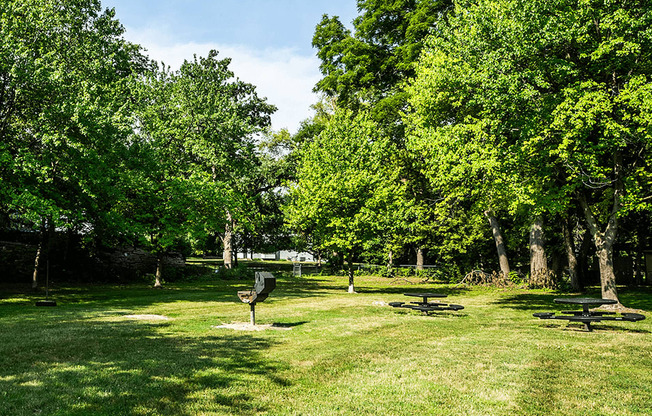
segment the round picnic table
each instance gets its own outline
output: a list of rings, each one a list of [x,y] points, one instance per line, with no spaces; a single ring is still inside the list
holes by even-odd
[[[605,304],[615,304],[618,302],[612,299],[594,298],[556,298],[553,302],[564,304],[573,304],[582,305],[583,308],[582,315],[586,316],[590,316],[591,312],[589,311],[589,307],[594,306],[599,306]]]
[[[439,298],[446,297],[447,297],[447,295],[438,293],[404,293],[405,296],[417,297],[421,297],[423,300],[422,304],[428,304],[428,298],[435,297]]]
[[[533,316],[542,319],[562,319],[571,322],[576,322],[583,323],[587,332],[592,332],[591,323],[603,321],[621,321],[636,322],[645,319],[644,315],[636,313],[623,313],[619,317],[616,312],[610,312],[590,311],[589,307],[594,306],[598,306],[606,304],[617,304],[618,302],[612,299],[592,298],[556,298],[553,302],[564,304],[571,304],[582,305],[583,311],[567,311],[561,312],[565,315],[557,315],[553,312],[544,312],[534,313]]]

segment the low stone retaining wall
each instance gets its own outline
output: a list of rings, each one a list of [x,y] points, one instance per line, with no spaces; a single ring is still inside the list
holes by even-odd
[[[65,253],[63,247],[53,246],[50,258],[50,278],[55,279],[92,281],[129,281],[142,278],[149,274],[154,274],[156,270],[156,257],[145,250],[131,247],[103,251],[93,258],[84,253],[79,251]],[[0,241],[0,283],[26,283],[31,281],[37,248],[36,244]],[[171,253],[164,258],[163,269],[164,278],[174,279],[181,276],[185,269],[185,258],[179,253]],[[39,271],[43,277],[46,271],[46,263],[44,259],[40,264]]]

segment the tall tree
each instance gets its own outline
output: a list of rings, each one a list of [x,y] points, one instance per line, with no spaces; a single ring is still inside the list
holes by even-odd
[[[237,226],[244,224],[253,216],[251,195],[246,186],[261,164],[254,143],[255,135],[262,132],[269,124],[271,114],[276,108],[257,96],[254,86],[234,78],[233,72],[229,70],[230,59],[218,59],[218,51],[210,51],[207,57],[196,57],[191,61],[185,61],[178,72],[163,68],[147,81],[146,103],[139,117],[143,127],[140,132],[143,142],[148,144],[159,157],[158,166],[151,171],[154,176],[152,180],[160,190],[163,210],[156,215],[149,228],[166,232],[152,241],[157,243],[153,248],[158,252],[172,245],[174,240],[182,234],[195,233],[206,235],[220,233],[223,242],[225,266],[231,267],[234,235]]]
[[[649,117],[651,60],[650,21],[652,14],[647,2],[632,1],[624,4],[598,1],[567,0],[551,3],[504,0],[494,1],[462,2],[455,15],[431,42],[419,68],[419,76],[413,87],[415,112],[410,121],[416,130],[415,143],[427,144],[430,137],[440,144],[449,139],[465,137],[462,145],[491,146],[498,157],[492,158],[501,179],[493,182],[492,189],[508,189],[506,206],[531,206],[535,213],[562,214],[577,202],[582,206],[600,261],[603,297],[617,299],[612,257],[619,217],[634,209],[638,209],[647,197],[645,187],[650,159]]]
[[[309,230],[319,234],[318,241],[322,249],[340,253],[348,264],[349,293],[355,292],[353,269],[353,261],[379,237],[387,233],[399,209],[395,203],[401,192],[401,186],[394,168],[389,140],[381,135],[376,124],[364,113],[354,116],[348,110],[339,110],[328,123],[326,127],[303,153],[297,175],[296,185],[290,189],[290,203],[287,209],[288,223],[299,232]]]
[[[317,83],[315,89],[337,99],[338,106],[355,110],[363,103],[369,105],[372,116],[396,140],[401,140],[403,136],[400,112],[405,108],[407,95],[400,85],[414,76],[414,65],[418,58],[426,37],[453,2],[448,0],[401,0],[397,1],[379,0],[358,0],[357,4],[360,15],[353,21],[354,33],[346,28],[337,17],[323,16],[322,21],[317,25],[313,39],[313,46],[319,50],[317,54],[321,61],[320,68],[324,78]]]
[[[363,107],[391,139],[396,153],[401,159],[402,178],[410,189],[406,196],[405,204],[413,207],[412,214],[406,216],[395,234],[401,236],[392,243],[391,253],[403,246],[416,246],[419,260],[423,262],[423,248],[431,238],[430,234],[432,214],[430,210],[430,191],[415,165],[414,155],[404,152],[404,124],[400,116],[407,106],[408,91],[402,88],[403,84],[415,75],[415,66],[427,36],[441,22],[452,5],[452,0],[357,0],[359,15],[353,22],[353,31],[349,30],[338,18],[325,15],[315,29],[313,44],[321,61],[320,69],[324,77],[315,85],[315,90],[335,99],[338,107],[356,111]]]
[[[198,180],[192,176],[187,168],[192,165],[193,160],[184,150],[181,133],[185,128],[181,125],[182,109],[176,97],[176,75],[167,68],[157,68],[144,78],[139,91],[138,101],[143,104],[138,108],[135,116],[138,128],[134,132],[125,163],[127,178],[125,185],[127,196],[120,206],[123,215],[128,218],[132,237],[156,256],[156,266],[154,287],[162,287],[164,255],[186,234],[186,227],[192,214],[196,209],[197,189],[200,185]],[[208,194],[211,188],[201,190]]]
[[[114,11],[102,11],[99,0],[83,0],[74,2],[18,0],[0,2],[0,30],[3,41],[0,45],[0,78],[1,88],[0,135],[3,143],[0,147],[0,170],[4,179],[0,185],[4,206],[28,225],[41,230],[41,235],[46,235],[44,228],[86,226],[88,236],[100,233],[102,228],[111,221],[110,216],[103,208],[116,197],[112,184],[120,174],[116,167],[130,127],[128,123],[132,80],[146,65],[146,59],[139,53],[139,49],[121,38],[124,30],[114,18]],[[38,267],[34,268],[33,286],[37,285]]]
[[[277,108],[257,95],[255,86],[234,78],[235,74],[229,70],[230,59],[218,59],[218,51],[210,51],[207,57],[201,57],[184,63],[179,71],[178,86],[179,100],[183,108],[182,121],[185,131],[183,138],[184,146],[193,157],[198,175],[210,175],[213,185],[221,189],[224,197],[222,204],[208,208],[205,224],[213,226],[215,232],[221,222],[225,267],[231,267],[233,259],[233,238],[238,226],[246,226],[254,215],[250,208],[254,206],[252,199],[256,194],[248,191],[248,185],[257,174],[261,163],[254,141],[256,135],[263,133],[270,124],[270,116]]]

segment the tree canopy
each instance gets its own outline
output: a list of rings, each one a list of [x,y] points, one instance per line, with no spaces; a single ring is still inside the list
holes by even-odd
[[[615,263],[624,256],[640,276],[642,252],[651,244],[652,185],[652,6],[643,1],[560,0],[534,3],[523,0],[357,0],[359,15],[349,28],[336,17],[322,16],[312,38],[323,76],[313,89],[321,95],[313,117],[303,122],[297,134],[270,131],[270,115],[277,109],[229,69],[231,61],[215,52],[189,58],[175,71],[151,61],[138,46],[127,42],[113,10],[103,10],[99,0],[0,1],[0,232],[21,232],[37,243],[32,284],[36,285],[48,239],[60,234],[76,235],[91,257],[100,250],[134,244],[158,256],[157,284],[161,284],[161,256],[172,250],[223,255],[226,268],[237,263],[237,251],[277,249],[298,242],[346,263],[353,292],[353,261],[392,262],[395,257],[422,265],[424,249],[439,275],[455,281],[472,269],[491,270],[499,266],[503,277],[532,283],[538,271],[561,283],[554,273],[578,276],[577,270],[599,265],[603,297],[617,299]]]
[[[393,136],[402,137],[400,112],[405,108],[407,94],[402,88],[403,83],[414,75],[414,65],[418,58],[425,38],[441,18],[443,13],[452,3],[447,0],[403,0],[390,2],[383,0],[358,0],[357,4],[360,15],[353,21],[354,31],[349,30],[336,16],[331,17],[324,15],[321,22],[317,25],[313,39],[313,46],[318,50],[317,55],[321,61],[320,69],[324,77],[315,85],[315,90],[337,98],[338,106],[356,110],[363,103],[371,105],[371,113],[374,119]]]
[[[0,115],[0,173],[0,208],[8,224],[41,230],[42,242],[57,229],[73,229],[96,247],[135,243],[145,244],[158,254],[191,237],[197,229],[224,230],[228,217],[243,224],[253,217],[245,185],[261,165],[254,138],[267,128],[275,108],[257,95],[254,86],[238,80],[228,68],[230,59],[217,59],[217,52],[185,62],[178,71],[160,68],[122,37],[124,30],[111,10],[102,10],[99,0],[85,0],[72,2],[23,0],[14,2],[2,1],[0,65],[2,111]],[[39,248],[34,275],[34,286],[39,266]]]
[[[649,172],[650,139],[648,122],[640,116],[650,104],[650,7],[640,1],[623,4],[575,1],[536,3],[509,1],[462,2],[439,33],[431,38],[417,70],[418,77],[411,87],[413,112],[408,115],[413,133],[410,143],[414,151],[428,152],[426,171],[435,186],[445,183],[470,193],[477,192],[486,200],[499,201],[514,214],[523,205],[530,210],[559,216],[578,203],[584,212],[601,262],[603,297],[616,298],[611,249],[619,218],[646,202],[645,188],[649,181],[643,171]],[[453,163],[458,169],[446,168],[461,149],[465,157]],[[465,183],[467,177],[477,179]]]
[[[338,253],[347,261],[349,269],[349,293],[354,291],[352,261],[366,250],[374,250],[373,244],[389,243],[391,227],[400,209],[396,203],[400,197],[402,183],[398,179],[388,137],[378,136],[378,127],[364,112],[355,116],[348,110],[338,110],[328,122],[326,127],[304,151],[298,168],[296,184],[290,189],[291,197],[288,209],[288,220],[293,227],[301,232],[316,235],[320,248]]]

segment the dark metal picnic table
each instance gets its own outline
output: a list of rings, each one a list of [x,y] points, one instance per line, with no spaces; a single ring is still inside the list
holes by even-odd
[[[554,303],[581,305],[583,311],[567,311],[559,312],[566,315],[557,315],[553,312],[534,313],[533,316],[542,319],[562,319],[571,322],[578,322],[583,323],[586,331],[591,332],[592,330],[591,323],[604,320],[627,321],[634,322],[645,319],[645,316],[637,313],[623,313],[622,316],[616,316],[615,312],[590,311],[589,307],[595,307],[607,304],[614,304],[618,303],[615,299],[589,298],[577,297],[579,298],[558,298],[554,299]]]
[[[422,303],[424,304],[428,304],[428,298],[440,298],[447,297],[447,295],[438,293],[404,293],[405,296],[417,297],[421,297],[423,299]]]
[[[588,309],[592,306],[598,306],[606,304],[615,304],[618,302],[612,299],[596,298],[558,298],[554,299],[554,303],[569,304],[573,304],[582,305],[583,309],[582,314],[588,316],[589,316],[593,313]]]
[[[438,293],[404,293],[405,296],[422,298],[422,302],[411,302],[407,303],[403,302],[390,302],[389,305],[393,307],[398,307],[411,309],[420,311],[426,314],[433,311],[452,310],[454,311],[464,309],[464,307],[460,305],[449,304],[436,302],[429,302],[427,298],[440,298],[447,297],[447,295]]]

